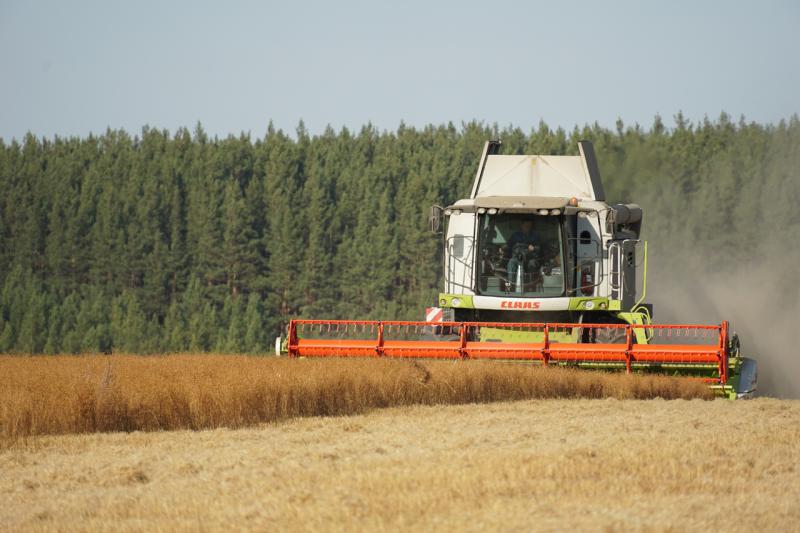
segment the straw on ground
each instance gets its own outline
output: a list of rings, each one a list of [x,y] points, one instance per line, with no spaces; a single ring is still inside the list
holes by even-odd
[[[760,399],[748,402],[714,401],[560,400],[556,399],[455,406],[414,406],[373,411],[366,415],[296,419],[255,428],[53,436],[39,437],[0,451],[0,529],[45,531],[94,530],[135,531],[147,530],[356,531],[714,531],[792,531],[800,521],[800,402]]]

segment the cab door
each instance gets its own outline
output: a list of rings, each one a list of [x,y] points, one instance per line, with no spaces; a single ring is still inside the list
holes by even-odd
[[[475,217],[474,213],[453,212],[449,217],[444,253],[445,259],[444,263],[445,271],[445,292],[453,294],[474,294],[475,226]]]

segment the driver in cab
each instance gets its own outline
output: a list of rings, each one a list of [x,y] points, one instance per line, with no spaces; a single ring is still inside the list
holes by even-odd
[[[522,263],[526,262],[535,252],[540,240],[538,233],[533,230],[533,220],[527,219],[521,222],[520,229],[512,234],[508,242],[508,247],[511,257],[508,263],[509,282],[514,283],[517,275],[517,271]],[[523,265],[526,271],[529,265]]]

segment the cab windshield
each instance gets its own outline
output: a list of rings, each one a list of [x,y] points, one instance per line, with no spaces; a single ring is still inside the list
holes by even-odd
[[[560,296],[565,292],[560,216],[539,216],[527,213],[516,214],[482,215],[479,222],[480,228],[478,283],[479,293],[486,295],[520,297],[537,297]]]

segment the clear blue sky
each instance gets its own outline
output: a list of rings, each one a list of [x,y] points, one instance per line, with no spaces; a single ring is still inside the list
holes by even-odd
[[[137,133],[144,124],[171,130],[201,122],[209,133],[222,136],[243,131],[262,136],[270,119],[278,127],[293,132],[301,118],[313,134],[327,126],[358,128],[369,121],[381,129],[395,129],[401,121],[414,126],[475,120],[530,129],[541,121],[566,128],[593,121],[612,127],[617,118],[649,126],[657,112],[670,124],[679,109],[690,119],[716,118],[722,110],[760,122],[776,122],[800,111],[800,2],[785,1],[533,2],[404,1],[400,2],[194,2],[106,1],[88,2],[0,0],[0,136],[7,141],[31,131],[37,135],[84,135],[111,127]]]

